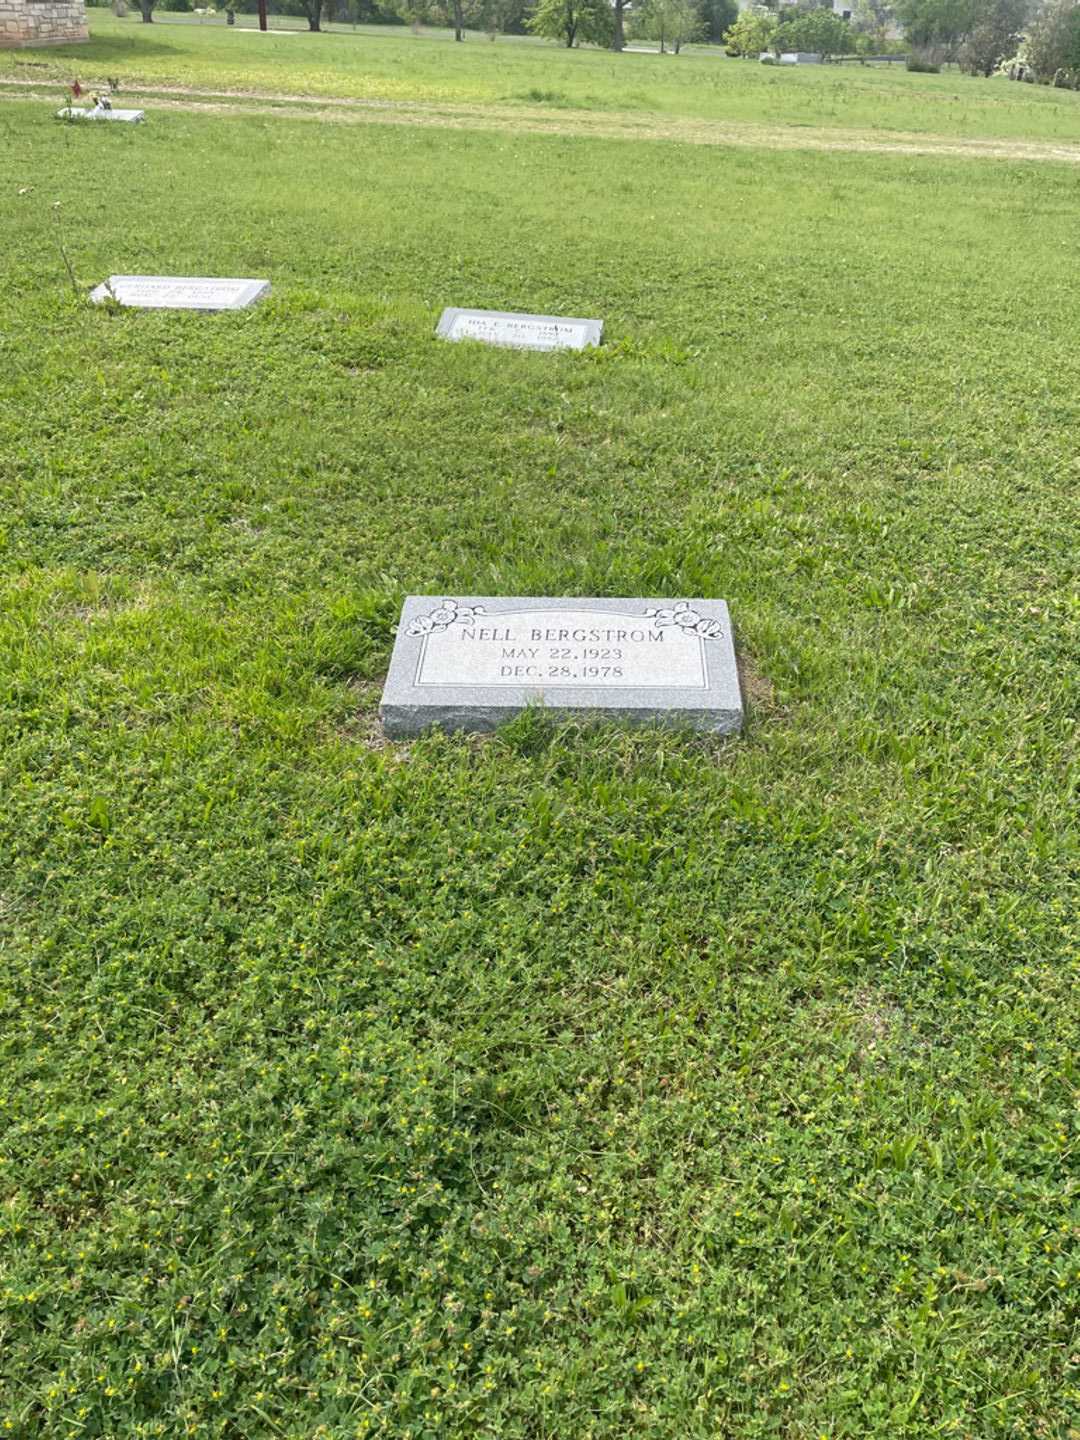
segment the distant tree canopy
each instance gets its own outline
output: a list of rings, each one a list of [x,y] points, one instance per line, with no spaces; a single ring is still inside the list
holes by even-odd
[[[268,7],[271,14],[302,16],[307,19],[310,31],[321,31],[321,22],[324,17],[328,20],[336,18],[355,18],[344,14],[345,5],[334,0],[272,0]],[[257,0],[232,0],[232,8],[241,13],[254,13],[258,10]],[[392,22],[395,16],[381,11],[382,22]],[[195,3],[202,3],[202,0],[190,0],[186,8],[191,9]],[[216,0],[221,9],[225,7],[225,0]]]
[[[895,19],[894,5],[887,0],[856,0],[853,10],[851,23],[853,31],[860,35],[864,36],[876,46],[881,46],[887,43],[890,37],[890,31]]]
[[[919,49],[926,50],[957,46],[966,26],[970,0],[896,0],[897,15],[909,43]]]
[[[786,10],[772,40],[773,48],[781,52],[801,51],[819,53],[825,60],[836,54],[850,53],[854,45],[850,24],[828,8],[799,8],[796,13]]]
[[[746,57],[755,57],[770,48],[778,27],[776,17],[763,7],[758,6],[741,12],[736,20],[724,35],[725,46],[730,54]]]
[[[481,27],[493,34],[499,32],[506,34],[525,34],[527,23],[532,7],[531,0],[479,0],[480,19]]]
[[[401,16],[411,23],[425,23],[446,26],[454,30],[455,40],[460,41],[464,39],[466,24],[477,24],[479,7],[475,0],[400,0]]]
[[[530,6],[530,0],[397,0],[398,13],[402,19],[412,24],[427,24],[452,28],[457,41],[464,41],[466,29],[485,30],[494,38],[496,33],[523,33]]]
[[[738,17],[738,6],[735,0],[702,0],[701,12],[705,38],[714,43],[721,42],[725,33],[735,22]]]
[[[611,43],[613,32],[613,12],[608,0],[539,0],[527,28],[534,34],[562,41],[568,49],[579,43],[590,43],[606,47]]]
[[[1031,11],[1029,0],[981,0],[980,4],[973,6],[973,15],[959,48],[958,58],[961,65],[968,73],[991,76],[1001,61],[1015,54]]]
[[[896,0],[896,13],[913,48],[939,63],[955,61],[971,73],[989,75],[1002,59],[1014,54],[1032,9],[1031,0]]]
[[[574,32],[573,43],[606,44],[619,51],[623,48],[625,30],[660,40],[664,48],[677,49],[690,38],[720,43],[739,15],[737,0],[606,0],[567,0],[566,4],[540,0],[268,0],[270,14],[305,17],[310,29],[318,30],[327,22],[387,25],[421,25],[454,29],[457,39],[464,39],[466,30],[523,35],[531,32],[567,43],[568,32]],[[155,8],[190,11],[203,0],[128,0],[139,5],[148,24]],[[231,0],[235,11],[255,14],[259,0]],[[883,5],[885,0],[860,0],[866,4]],[[110,0],[86,0],[106,7]],[[217,0],[220,9],[226,0]]]
[[[1048,0],[1029,27],[1023,54],[1026,62],[1042,82],[1080,90],[1080,0]]]
[[[323,0],[322,18],[328,21],[389,25],[403,23],[403,17],[392,0],[345,0]],[[306,15],[306,0],[271,0],[268,7],[270,14],[293,15]],[[257,13],[258,0],[234,0],[233,8],[240,13]],[[198,0],[185,0],[189,8]],[[169,0],[170,4],[176,7],[176,0]]]
[[[636,33],[659,42],[661,54],[670,49],[678,55],[682,45],[702,36],[705,28],[701,10],[695,0],[639,0],[634,11],[634,29]]]

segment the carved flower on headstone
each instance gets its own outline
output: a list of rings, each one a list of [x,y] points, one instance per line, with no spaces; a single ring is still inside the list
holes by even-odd
[[[670,608],[649,608],[645,613],[659,627],[675,626],[687,632],[692,632],[705,639],[717,638],[723,633],[721,623],[717,620],[704,617],[686,601],[680,601]]]
[[[409,636],[420,636],[443,630],[456,623],[471,623],[475,617],[485,614],[485,607],[481,605],[462,605],[454,599],[446,599],[427,615],[417,616],[410,621],[405,633]]]

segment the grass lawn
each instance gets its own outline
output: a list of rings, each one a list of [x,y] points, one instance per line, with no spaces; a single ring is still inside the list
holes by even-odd
[[[165,111],[135,128],[54,124],[52,102],[0,104],[0,1431],[13,1437],[470,1440],[927,1440],[1075,1440],[1080,1428],[1076,770],[1080,380],[1077,171],[1063,165],[683,145]],[[496,736],[384,744],[375,715],[401,598],[406,592],[722,596],[732,604],[751,713],[733,741],[518,721]],[[274,39],[95,18],[80,70],[232,83],[268,85],[338,94],[503,97],[539,84],[627,109],[616,60],[597,54],[337,37]],[[888,124],[1036,136],[1078,131],[1080,96],[964,79],[827,71],[789,75],[712,59],[632,56],[647,103],[690,113],[888,115]],[[432,329],[445,303],[603,316],[601,350],[549,356],[438,343]],[[273,298],[242,314],[110,313],[82,296],[110,272],[268,275]],[[1,58],[6,73],[70,62],[44,50]]]
[[[64,85],[76,74],[99,84],[109,75],[130,83],[177,83],[224,88],[266,89],[385,100],[530,105],[773,124],[895,130],[945,136],[1080,141],[1080,105],[1076,93],[957,75],[909,75],[899,67],[805,67],[794,72],[726,58],[720,51],[672,56],[609,53],[592,49],[569,52],[553,44],[505,37],[494,44],[477,36],[464,45],[392,28],[353,33],[270,35],[165,15],[152,28],[96,10],[90,12],[91,44],[28,52],[0,51],[0,81],[21,78]]]

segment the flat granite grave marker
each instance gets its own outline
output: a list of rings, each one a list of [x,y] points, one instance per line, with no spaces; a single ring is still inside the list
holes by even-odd
[[[721,734],[742,728],[743,708],[729,614],[725,601],[624,598],[471,597],[410,596],[405,600],[380,708],[384,728],[391,737],[411,737],[434,725],[446,731],[489,731],[533,704],[564,715],[683,726]]]
[[[111,121],[123,123],[140,123],[145,119],[145,112],[141,110],[119,109],[97,106],[90,108],[66,107],[57,112],[57,118],[78,121]]]
[[[100,304],[111,298],[125,307],[183,309],[206,311],[238,310],[248,307],[270,292],[270,281],[256,279],[114,275],[91,292],[89,300]]]
[[[436,332],[442,338],[453,341],[468,339],[501,346],[547,351],[566,348],[580,349],[601,344],[603,321],[594,319],[540,315],[448,307],[443,311]]]

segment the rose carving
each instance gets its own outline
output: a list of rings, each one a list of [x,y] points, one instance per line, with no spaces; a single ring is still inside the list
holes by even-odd
[[[695,634],[703,639],[716,639],[723,635],[723,628],[720,621],[703,616],[686,601],[680,601],[670,608],[651,607],[646,612],[647,617],[651,619],[658,628],[673,626]]]
[[[409,622],[405,632],[407,636],[417,637],[444,630],[457,623],[472,623],[476,617],[485,614],[485,607],[481,605],[463,605],[452,599],[446,599],[428,614],[415,617]]]

